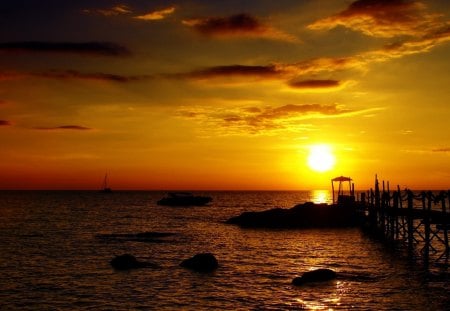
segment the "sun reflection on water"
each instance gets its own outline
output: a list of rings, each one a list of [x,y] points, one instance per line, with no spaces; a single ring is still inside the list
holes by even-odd
[[[310,200],[315,203],[317,204],[324,203],[331,203],[332,198],[331,197],[331,192],[328,190],[312,190],[310,196]]]

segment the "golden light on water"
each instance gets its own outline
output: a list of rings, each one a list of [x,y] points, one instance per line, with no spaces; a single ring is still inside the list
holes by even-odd
[[[312,145],[310,148],[308,158],[308,166],[313,170],[317,172],[325,172],[330,170],[333,168],[336,161],[334,154],[333,154],[330,146],[325,144],[319,144],[317,145]]]
[[[326,190],[313,190],[312,193],[312,197],[309,199],[313,202],[317,204],[324,203],[328,203],[330,200],[330,195],[331,195],[330,191]]]

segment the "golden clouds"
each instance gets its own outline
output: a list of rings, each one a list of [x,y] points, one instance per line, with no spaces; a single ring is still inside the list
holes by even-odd
[[[332,104],[289,104],[275,107],[271,106],[259,107],[259,106],[227,108],[221,107],[184,107],[177,112],[179,116],[187,119],[191,119],[206,125],[201,128],[208,128],[208,131],[221,135],[273,135],[285,131],[294,132],[298,133],[311,131],[316,128],[310,123],[304,122],[307,120],[330,118],[348,117],[367,113],[380,110],[380,108],[362,109],[349,109],[342,105]]]
[[[133,18],[137,19],[151,21],[157,20],[161,20],[165,18],[176,11],[174,6],[171,6],[160,10],[157,10],[141,15],[136,16]]]
[[[426,6],[422,3],[418,1],[396,0],[357,0],[350,5],[347,9],[333,16],[321,19],[308,26],[308,28],[315,30],[330,29],[340,25],[363,33],[370,36],[389,38],[402,35],[407,36],[418,36],[426,34],[438,24],[439,15],[426,13]]]

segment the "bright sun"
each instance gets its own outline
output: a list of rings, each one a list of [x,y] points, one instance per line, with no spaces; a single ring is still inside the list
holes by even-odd
[[[332,153],[331,148],[327,145],[314,145],[310,147],[308,159],[308,166],[313,170],[319,172],[323,172],[328,171],[333,168],[335,162],[335,158]]]

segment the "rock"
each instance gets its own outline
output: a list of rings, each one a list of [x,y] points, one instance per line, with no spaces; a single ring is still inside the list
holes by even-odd
[[[118,270],[125,270],[141,268],[150,267],[157,267],[157,265],[153,263],[145,262],[138,261],[133,255],[128,254],[125,254],[117,256],[110,261],[111,266],[115,269]]]
[[[277,208],[255,212],[244,212],[227,220],[226,223],[233,224],[246,228],[317,228],[350,227],[358,224],[358,215],[356,205],[340,206],[334,204],[330,205],[326,204],[317,204],[310,202],[299,204],[289,209]]]
[[[214,255],[211,253],[200,253],[188,259],[184,260],[180,263],[180,266],[183,267],[196,271],[201,272],[209,272],[213,271],[218,268],[218,262]]]
[[[310,271],[303,273],[302,277],[297,277],[293,279],[292,283],[294,284],[292,285],[302,285],[306,283],[328,281],[336,278],[337,277],[336,273],[332,270],[328,269],[317,269],[315,270]]]

